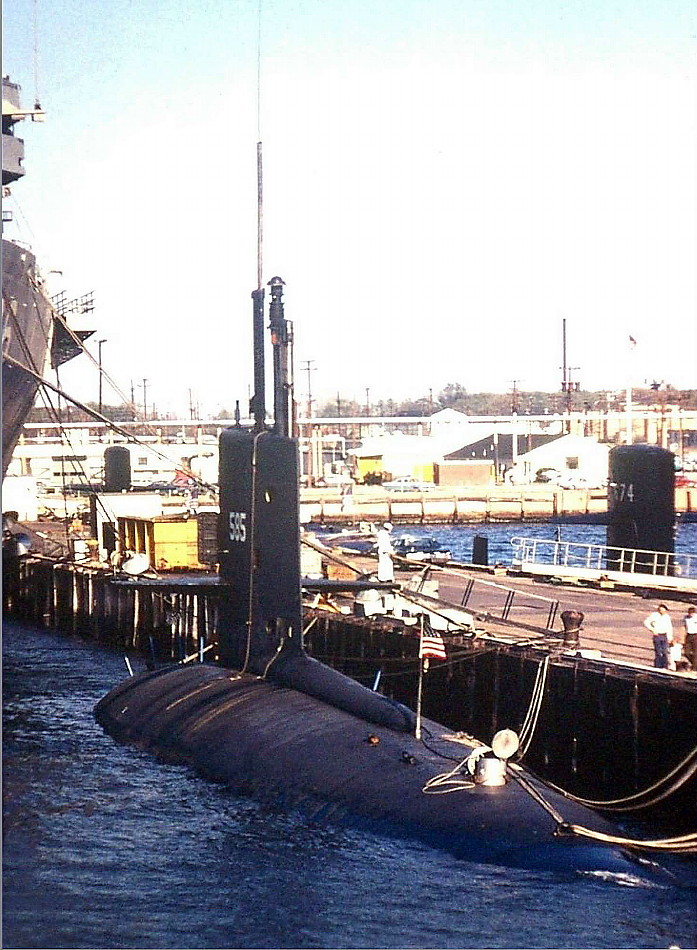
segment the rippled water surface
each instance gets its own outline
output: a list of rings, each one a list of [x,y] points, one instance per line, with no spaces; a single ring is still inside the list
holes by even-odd
[[[127,671],[122,657],[82,641],[6,623],[3,640],[4,743],[3,948],[509,948],[648,948],[695,947],[695,890],[593,878],[565,878],[469,864],[420,845],[332,827],[311,825],[292,815],[270,811],[205,781],[185,768],[161,764],[149,755],[114,743],[93,720],[93,706]]]
[[[604,525],[586,524],[563,525],[532,523],[487,524],[448,526],[417,526],[395,525],[394,534],[408,533],[421,537],[433,537],[450,550],[455,560],[463,562],[471,562],[474,538],[478,536],[485,537],[487,541],[489,564],[511,565],[513,552],[511,540],[518,537],[554,540],[592,545],[606,545],[607,529]],[[675,553],[697,555],[697,522],[680,523],[675,535]],[[333,529],[327,529],[327,533],[335,533]]]

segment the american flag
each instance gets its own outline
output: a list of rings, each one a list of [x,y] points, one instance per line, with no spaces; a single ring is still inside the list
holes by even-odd
[[[447,659],[447,654],[444,642],[441,636],[433,631],[427,618],[421,628],[420,641],[419,658],[430,658]]]

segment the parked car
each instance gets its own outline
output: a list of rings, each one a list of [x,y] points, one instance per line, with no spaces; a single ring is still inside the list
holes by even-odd
[[[382,483],[383,487],[387,490],[393,492],[422,492],[427,491],[433,486],[429,483],[423,482],[416,479],[412,476],[400,476],[396,478]]]
[[[81,496],[85,496],[102,493],[105,490],[103,484],[99,483],[74,482],[66,484],[64,490],[66,494]]]
[[[537,470],[535,481],[538,483],[557,483],[562,476],[562,473],[557,469],[550,467],[545,467]]]
[[[190,490],[185,486],[172,482],[157,481],[144,485],[134,485],[131,489],[135,492],[157,493],[169,496],[183,496]],[[195,485],[195,483],[192,479],[192,484]]]
[[[608,478],[592,477],[572,472],[567,472],[560,477],[556,483],[559,487],[567,489],[599,489],[607,487]]]
[[[321,487],[338,487],[342,488],[354,485],[354,480],[348,473],[332,473],[319,477],[315,481],[315,485]]]
[[[583,489],[592,487],[588,479],[584,476],[572,473],[564,473],[556,480],[556,484],[560,487],[566,489]]]

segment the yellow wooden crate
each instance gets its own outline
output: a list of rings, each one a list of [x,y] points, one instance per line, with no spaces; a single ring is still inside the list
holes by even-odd
[[[159,571],[180,568],[195,568],[204,567],[198,561],[198,525],[195,518],[186,519],[165,516],[148,519],[132,517],[119,518],[119,536],[123,552],[131,551],[146,554],[152,567]]]

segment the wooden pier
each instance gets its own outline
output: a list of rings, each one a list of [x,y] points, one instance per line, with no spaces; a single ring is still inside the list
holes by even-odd
[[[144,656],[151,665],[196,655],[216,642],[218,598],[224,588],[215,574],[167,575],[157,578],[132,578],[125,574],[114,575],[110,570],[40,557],[3,559],[3,615],[38,626],[80,636],[119,650]]]

